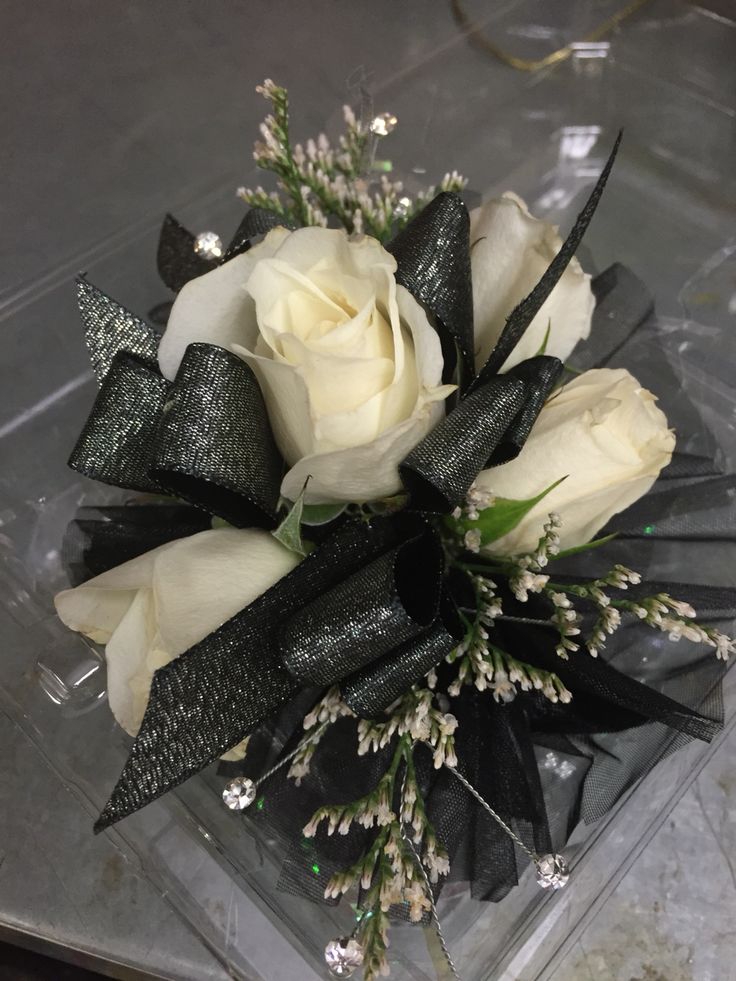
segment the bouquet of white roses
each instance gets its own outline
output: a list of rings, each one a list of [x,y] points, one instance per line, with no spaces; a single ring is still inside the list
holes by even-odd
[[[637,572],[618,563],[589,579],[571,573],[572,557],[609,541],[595,536],[617,514],[647,493],[671,459],[676,440],[653,396],[624,368],[597,367],[573,376],[564,362],[590,331],[596,302],[591,282],[574,255],[611,171],[618,143],[566,241],[511,193],[467,213],[456,172],[414,199],[396,182],[370,177],[371,146],[396,124],[388,113],[365,123],[346,108],[347,129],[336,148],[325,139],[291,146],[286,92],[269,81],[260,89],[273,106],[255,150],[256,162],[278,176],[278,192],[240,190],[249,209],[227,250],[212,232],[195,237],[169,217],[162,228],[158,267],[177,295],[163,335],[82,279],[78,298],[100,391],[69,464],[89,477],[156,497],[76,524],[86,532],[82,582],[55,598],[60,618],[106,648],[110,709],[135,739],[126,768],[97,825],[104,829],[220,758],[231,771],[222,796],[229,807],[269,821],[288,845],[308,838],[309,863],[288,851],[283,874],[286,886],[327,902],[355,892],[359,914],[354,936],[330,942],[325,955],[335,976],[348,976],[362,962],[367,979],[386,971],[388,916],[436,917],[435,902],[447,874],[469,881],[478,897],[498,899],[518,880],[516,845],[532,860],[542,887],[564,886],[569,870],[555,850],[534,752],[534,735],[612,732],[655,720],[691,737],[710,738],[718,724],[624,674],[598,656],[625,620],[709,646],[725,661],[734,643],[661,586],[646,588]],[[274,725],[282,737],[274,760]]]

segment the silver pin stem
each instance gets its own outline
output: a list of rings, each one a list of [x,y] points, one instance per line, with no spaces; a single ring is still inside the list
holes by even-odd
[[[400,815],[399,820],[402,837],[411,851],[424,882],[427,898],[430,904],[430,911],[435,927],[435,931],[443,953],[453,977],[458,981],[463,981],[455,966],[445,939],[434,898],[431,882],[412,839],[406,832],[404,822],[401,816],[403,808],[408,767],[405,761],[400,794]]]
[[[309,744],[319,738],[326,729],[332,723],[328,719],[316,729],[305,737],[297,746],[297,747],[284,757],[264,774],[254,781],[256,787],[258,787],[280,769],[292,760]]]
[[[257,779],[242,776],[236,777],[228,782],[225,786],[222,793],[223,801],[230,810],[237,811],[242,811],[248,808],[256,800],[258,788],[277,771],[296,757],[307,745],[317,740],[331,723],[328,719],[316,729],[305,737],[291,752],[281,759],[278,763]]]
[[[480,804],[484,809],[511,838],[529,857],[535,866],[537,883],[541,888],[546,889],[558,890],[567,884],[570,874],[569,868],[563,856],[555,853],[540,855],[530,849],[526,845],[482,797],[479,793],[460,772],[453,767],[445,764],[443,765],[454,775]]]
[[[459,771],[445,763],[445,768],[449,770],[463,785],[494,820],[529,857],[536,866],[540,860],[540,856],[529,848],[483,798],[479,793]]]

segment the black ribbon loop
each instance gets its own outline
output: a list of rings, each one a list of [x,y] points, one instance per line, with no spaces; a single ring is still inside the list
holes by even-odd
[[[294,615],[283,629],[281,636],[282,662],[293,677],[303,684],[329,685],[360,669],[422,633],[436,618],[443,565],[442,551],[436,533],[426,526],[419,535],[371,562]]]
[[[272,435],[265,404],[259,385],[250,367],[234,354],[213,345],[198,343],[188,346],[160,417],[150,474],[156,482],[181,498],[202,507],[239,527],[253,525],[270,528],[275,525],[284,465]]]
[[[444,192],[435,197],[386,247],[394,256],[398,265],[396,280],[426,306],[436,319],[445,362],[445,381],[450,381],[459,352],[461,391],[465,389],[474,376],[473,298],[472,293],[468,212],[461,198],[456,193]]]
[[[116,355],[69,461],[70,467],[90,478],[118,486],[146,492],[168,491],[238,526],[274,527],[284,464],[274,442],[262,393],[253,372],[240,358],[221,348],[205,344],[191,344],[187,349],[173,385],[165,380],[155,365],[123,351]]]
[[[103,382],[117,354],[122,351],[137,356],[146,362],[157,363],[158,337],[153,328],[80,276],[76,281],[77,301],[91,363],[99,383]]]
[[[412,507],[427,512],[448,513],[463,502],[470,487],[480,471],[486,464],[512,422],[524,405],[525,385],[520,379],[506,375],[496,378],[460,402],[433,431],[428,434],[409,454],[399,468],[402,481],[410,493]]]
[[[530,433],[545,403],[558,381],[563,371],[563,364],[558,358],[547,356],[536,356],[514,366],[505,376],[520,379],[524,384],[524,401],[521,408],[492,452],[487,462],[487,466],[495,466],[508,462],[518,456]]]
[[[156,431],[169,391],[169,384],[160,374],[155,365],[125,351],[116,354],[102,384],[92,410],[68,462],[72,469],[92,479],[117,486],[145,492],[161,493],[161,488],[151,476]]]
[[[342,698],[355,714],[364,718],[374,718],[383,712],[412,685],[420,681],[455,648],[464,635],[464,627],[449,596],[445,593],[442,598],[440,614],[426,631],[348,677],[341,685],[340,689]]]

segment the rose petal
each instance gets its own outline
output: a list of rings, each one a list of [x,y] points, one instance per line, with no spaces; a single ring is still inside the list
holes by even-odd
[[[161,553],[171,548],[174,543],[167,543],[102,574],[75,588],[62,591],[55,596],[54,602],[58,616],[70,629],[83,633],[98,643],[107,643],[127,612],[138,590],[152,586],[153,572],[156,560]]]
[[[314,450],[314,436],[308,392],[305,382],[293,367],[252,353],[240,345],[234,344],[233,351],[250,365],[257,378],[266,403],[270,423],[274,437],[281,453],[288,465]]]
[[[131,605],[107,644],[105,652],[107,667],[107,694],[111,712],[120,726],[131,735],[137,734],[143,718],[154,671],[149,659],[156,634],[153,598],[150,589],[141,589],[135,594]],[[162,665],[173,658],[160,652],[155,662]]]
[[[545,405],[520,455],[512,462],[481,472],[477,484],[498,496],[519,499],[530,499],[560,477],[569,476],[532,509],[512,532],[487,547],[494,552],[517,552],[534,550],[549,512],[558,512],[563,520],[560,532],[562,548],[572,547],[589,541],[611,518],[644,495],[670,460],[676,440],[653,396],[624,369],[600,369],[584,372]]]
[[[553,226],[531,216],[523,200],[508,192],[499,199],[489,201],[471,213],[471,252],[477,368],[482,367],[500,335],[506,320],[516,305],[531,292],[562,245],[562,241]],[[584,273],[577,259],[573,258],[557,284],[526,330],[521,340],[503,366],[507,369],[538,352],[550,327],[546,353],[564,359],[568,357],[577,342],[588,336],[595,302],[590,286],[590,276]]]
[[[298,556],[281,545],[270,533],[256,529],[221,528],[208,531],[180,540],[176,547],[160,554],[155,561],[153,584],[158,626],[164,648],[173,654],[180,654],[214,630],[298,565]]]
[[[286,475],[282,483],[281,491],[284,497],[294,501],[303,488],[305,480],[310,477],[305,496],[306,503],[361,502],[377,500],[395,495],[402,489],[398,473],[399,464],[411,450],[442,418],[445,409],[439,401],[425,403],[413,417],[387,431],[370,443],[345,449],[305,457],[299,460]],[[438,397],[445,398],[447,392]]]
[[[166,544],[58,596],[55,601],[60,618],[68,626],[107,644],[108,696],[112,711],[121,726],[135,736],[142,720],[154,672],[206,636],[294,568],[300,559],[263,530],[224,528],[207,531]]]

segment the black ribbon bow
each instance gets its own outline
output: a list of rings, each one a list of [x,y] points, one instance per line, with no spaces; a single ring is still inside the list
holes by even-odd
[[[410,500],[407,511],[390,517],[342,521],[293,572],[183,655],[155,673],[144,718],[123,773],[95,827],[101,830],[176,786],[232,747],[306,686],[339,684],[344,699],[358,715],[375,716],[447,656],[463,635],[456,597],[445,574],[439,535],[421,515],[448,513],[461,504],[480,469],[510,460],[519,453],[563,368],[558,359],[540,355],[523,362],[503,376],[498,372],[569,262],[595,209],[618,148],[618,139],[605,168],[566,242],[533,292],[513,311],[495,349],[479,373],[475,375],[468,212],[458,195],[443,193],[433,200],[389,246],[397,261],[397,280],[425,305],[440,336],[447,366],[457,363],[461,397],[442,422],[410,452],[398,470]],[[156,340],[152,329],[82,279],[78,287],[88,346],[102,388],[69,462],[75,470],[100,481],[144,491],[165,491],[235,525],[274,527],[284,465],[270,430],[263,397],[250,367],[229,352],[209,344],[189,345],[173,384],[164,379],[156,365]],[[175,290],[203,270],[201,257],[192,260],[194,238],[168,215],[162,233],[158,262],[164,279]],[[263,213],[248,212],[222,262],[249,248],[248,237],[267,228]]]

